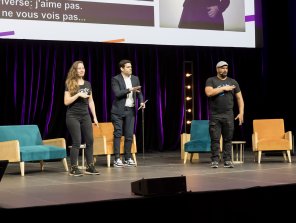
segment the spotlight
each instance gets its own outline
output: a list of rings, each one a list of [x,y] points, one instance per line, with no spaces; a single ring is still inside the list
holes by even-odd
[[[189,85],[188,84],[187,89],[191,89],[191,86]]]
[[[190,73],[186,73],[186,77],[189,77],[193,74]]]
[[[187,102],[188,101],[192,99],[191,97],[186,97]]]
[[[188,120],[186,123],[189,125],[190,123],[191,125],[191,121]]]
[[[187,112],[191,113],[192,110],[191,109],[187,109]]]

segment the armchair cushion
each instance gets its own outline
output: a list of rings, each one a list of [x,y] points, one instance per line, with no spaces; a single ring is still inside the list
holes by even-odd
[[[263,150],[268,150],[272,151],[277,150],[290,150],[290,144],[288,140],[284,139],[260,139],[262,140],[258,141],[257,146],[260,150],[265,151]]]
[[[189,152],[189,153],[192,152],[196,152],[200,153],[207,152],[207,153],[211,151],[210,142],[205,141],[201,140],[192,140],[186,143],[185,144],[184,151]]]
[[[190,135],[190,141],[185,143],[184,147],[184,151],[187,152],[192,153],[196,152],[201,153],[205,152],[207,153],[211,151],[211,142],[209,132],[209,121],[207,120],[193,120],[191,124]]]
[[[20,151],[21,161],[33,161],[46,160],[57,159],[61,159],[66,157],[66,150],[55,146],[39,145],[34,145],[30,146],[22,146]]]

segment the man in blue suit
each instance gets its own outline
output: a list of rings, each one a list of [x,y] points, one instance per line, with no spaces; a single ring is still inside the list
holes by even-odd
[[[143,109],[145,108],[145,104],[143,101],[143,96],[140,90],[141,89],[140,82],[138,77],[132,74],[132,68],[131,61],[127,60],[122,60],[119,62],[119,66],[121,73],[113,77],[111,81],[112,88],[115,98],[112,104],[111,113],[111,120],[113,124],[114,128],[114,153],[115,157],[114,162],[114,167],[137,166],[131,156],[131,148],[133,136],[134,128],[134,124],[137,102],[136,104],[137,97]],[[124,163],[120,158],[120,140],[122,135],[126,136],[125,137],[124,148],[125,154],[124,159]]]

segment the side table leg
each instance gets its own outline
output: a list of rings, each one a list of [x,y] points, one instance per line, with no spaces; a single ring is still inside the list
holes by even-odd
[[[237,143],[236,146],[236,160],[238,163],[239,159],[239,152],[238,149],[239,151],[238,145]]]
[[[234,153],[233,150],[234,150],[233,146],[234,147],[232,143],[231,157],[232,155],[232,162],[234,162],[234,156],[233,158]]]
[[[82,170],[83,174],[85,170],[85,164],[84,151],[84,147],[82,150]]]
[[[240,160],[241,164],[243,161],[242,154],[242,150],[243,144],[240,144]]]

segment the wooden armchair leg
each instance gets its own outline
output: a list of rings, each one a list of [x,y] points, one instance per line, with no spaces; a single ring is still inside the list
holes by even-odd
[[[69,171],[67,161],[65,157],[63,160],[62,158],[62,162],[64,167],[67,172]]]
[[[290,164],[291,162],[291,155],[290,150],[287,150],[288,160]]]
[[[24,176],[25,174],[25,166],[24,162],[20,162],[20,164],[21,176]]]
[[[188,152],[184,152],[184,164],[186,164]]]
[[[258,164],[260,164],[261,160],[262,151],[258,151]]]
[[[40,160],[40,165],[41,171],[44,171],[44,161],[42,160]]]
[[[107,154],[107,166],[110,167],[111,159],[111,155],[109,154]]]

